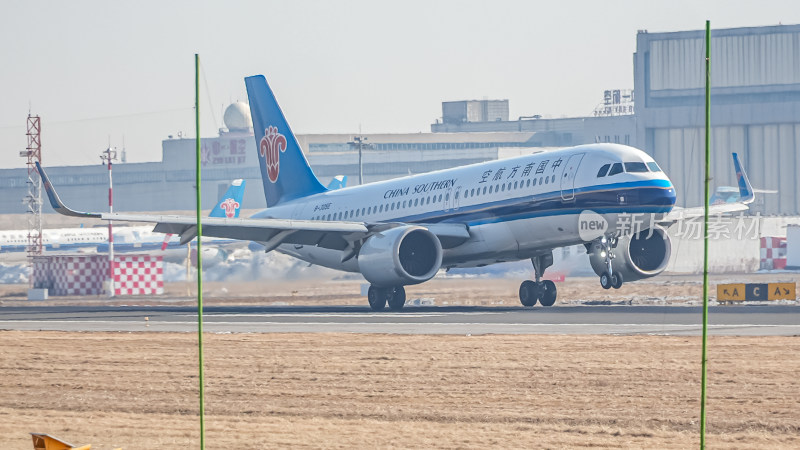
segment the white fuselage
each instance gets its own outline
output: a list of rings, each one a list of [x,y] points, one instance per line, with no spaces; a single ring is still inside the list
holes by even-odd
[[[642,230],[652,226],[655,216],[669,212],[675,202],[675,191],[670,181],[649,155],[635,148],[613,144],[594,144],[476,164],[326,192],[287,202],[260,212],[252,217],[286,218],[328,221],[374,222],[397,222],[407,224],[457,223],[467,225],[471,237],[462,244],[444,251],[442,267],[471,267],[528,258],[555,248],[587,242],[578,221],[582,212],[591,211],[602,216],[611,227],[618,226],[620,215],[638,215],[637,224]],[[341,270],[358,271],[356,258],[341,263],[341,252],[318,247],[286,244],[279,247],[280,251],[312,263]],[[613,170],[617,163],[619,172],[598,176],[604,165],[608,174]]]

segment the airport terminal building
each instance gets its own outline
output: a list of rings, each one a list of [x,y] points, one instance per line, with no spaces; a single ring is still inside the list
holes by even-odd
[[[704,111],[704,34],[703,30],[665,33],[638,32],[634,61],[634,90],[607,90],[602,103],[591,117],[549,119],[538,115],[509,118],[508,100],[467,100],[442,103],[442,117],[432,124],[430,133],[363,135],[363,174],[365,183],[517,155],[524,152],[598,142],[613,142],[640,147],[655,158],[677,186],[679,206],[700,206],[703,198]],[[764,194],[751,210],[768,215],[800,215],[799,175],[800,169],[800,25],[764,27],[712,30],[712,186],[736,186],[730,153],[739,152],[754,187],[779,191],[775,194]],[[194,139],[169,139],[162,142],[162,162],[115,164],[114,169],[115,211],[190,210],[194,204]],[[209,210],[233,178],[243,178],[249,181],[244,200],[245,208],[265,207],[253,135],[249,125],[249,109],[239,102],[226,109],[226,129],[217,137],[202,138],[203,207]],[[325,185],[336,175],[348,175],[348,185],[358,184],[358,144],[350,134],[298,135],[309,162]],[[104,165],[48,167],[49,174],[66,202],[79,210],[107,210],[108,173]],[[21,201],[27,192],[27,168],[0,170],[0,213],[24,213],[26,208]],[[47,204],[42,211],[52,212]]]

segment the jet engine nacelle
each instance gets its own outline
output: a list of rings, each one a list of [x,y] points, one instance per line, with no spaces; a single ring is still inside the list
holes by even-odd
[[[655,276],[662,272],[666,267],[669,261],[671,253],[671,240],[665,229],[656,226],[651,229],[645,230],[638,234],[630,235],[619,238],[618,244],[612,251],[615,256],[612,260],[613,271],[621,273],[625,282],[638,280]],[[606,271],[605,257],[601,254],[601,249],[599,243],[594,243],[589,257],[591,265],[596,274],[600,275]]]
[[[443,252],[441,244],[437,236],[425,228],[417,226],[403,226],[390,229],[370,237],[362,245],[358,255],[358,262],[359,270],[370,283],[378,287],[384,287],[405,285],[421,283],[430,279],[437,273],[441,265]]]

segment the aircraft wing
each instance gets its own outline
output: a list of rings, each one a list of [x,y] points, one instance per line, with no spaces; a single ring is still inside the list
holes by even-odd
[[[678,221],[691,219],[705,216],[704,207],[697,207],[683,208],[676,207],[658,222],[663,225],[671,225]],[[728,203],[709,206],[709,216],[727,214],[740,211],[744,211],[749,209],[749,205],[739,202]]]
[[[749,209],[749,204],[753,202],[755,198],[754,194],[755,190],[752,186],[746,173],[740,162],[736,153],[732,153],[733,160],[740,193],[740,199],[738,202],[717,204],[709,206],[709,216],[716,215],[726,214],[739,211],[744,211]],[[661,225],[668,226],[673,224],[678,221],[691,219],[705,216],[704,207],[679,208],[675,208],[658,221]]]
[[[379,233],[395,227],[409,225],[401,222],[356,222],[301,220],[269,218],[254,219],[214,217],[201,218],[203,236],[255,241],[264,245],[267,252],[282,244],[312,245],[337,250],[355,249],[357,242]],[[128,214],[110,213],[95,213],[76,211],[66,206],[60,199],[45,172],[37,161],[36,166],[51,204],[55,211],[68,216],[86,217],[117,221],[156,223],[154,231],[179,235],[181,245],[190,241],[197,236],[197,219],[193,216]],[[466,224],[413,224],[427,228],[439,238],[444,248],[451,248],[460,244],[470,237]]]

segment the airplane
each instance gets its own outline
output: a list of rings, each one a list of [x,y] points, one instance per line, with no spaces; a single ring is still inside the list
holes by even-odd
[[[182,259],[186,254],[184,245],[179,245],[179,239],[170,239],[169,234],[166,238],[160,233],[154,233],[151,226],[118,226],[114,231],[114,250],[118,253],[128,253],[133,252],[142,253],[151,252],[161,255],[169,255]],[[108,229],[96,227],[42,229],[42,242],[43,250],[49,252],[55,251],[89,253],[108,252]],[[25,258],[28,245],[28,230],[2,230],[0,234],[0,259],[6,261],[21,260]],[[234,180],[209,214],[209,217],[238,217],[241,207],[243,194],[247,180]],[[216,257],[213,247],[232,243],[227,239],[211,239],[204,236],[203,243],[210,246],[203,254]]]
[[[669,262],[671,243],[665,227],[698,213],[698,209],[675,209],[676,193],[671,181],[650,155],[632,147],[610,143],[591,144],[470,165],[334,190],[325,189],[313,172],[263,75],[245,78],[248,93],[267,208],[246,219],[208,218],[202,222],[203,235],[259,242],[267,252],[276,250],[313,264],[361,274],[370,284],[367,299],[372,310],[401,310],[405,303],[405,286],[426,282],[443,269],[482,266],[501,262],[530,259],[534,268],[534,279],[520,283],[519,299],[523,306],[552,306],[557,300],[555,283],[541,278],[553,262],[552,249],[584,243],[602,288],[619,288],[626,282],[659,275]],[[53,209],[65,215],[120,221],[155,222],[155,232],[179,234],[183,243],[197,236],[195,217],[98,213],[75,211],[63,204],[40,165],[36,164]],[[736,204],[717,205],[715,213],[745,209],[752,200],[752,188],[734,153],[742,201]],[[624,227],[637,218],[638,233]]]

